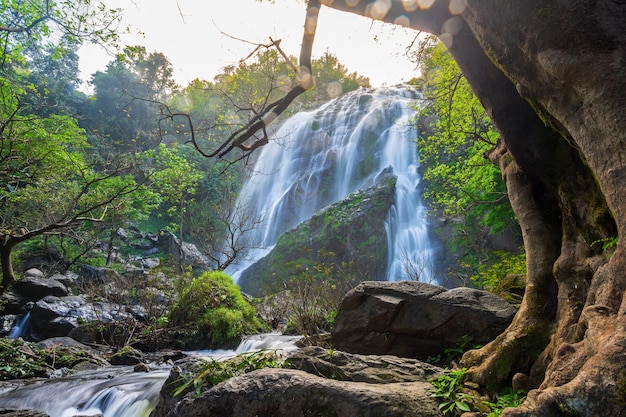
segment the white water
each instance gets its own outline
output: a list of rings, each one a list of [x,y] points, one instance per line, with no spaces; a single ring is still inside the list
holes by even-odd
[[[169,375],[169,367],[162,367],[150,372],[133,372],[132,367],[118,366],[101,369],[81,372],[73,376],[47,380],[25,381],[24,385],[15,388],[0,390],[0,408],[27,409],[39,410],[53,417],[63,417],[99,415],[106,417],[147,417],[157,404],[161,387]],[[288,351],[296,349],[295,342],[299,337],[266,334],[253,337],[243,341],[236,350],[202,351],[191,353],[200,356],[221,359],[243,353],[265,350],[277,350]]]
[[[19,337],[24,337],[28,334],[28,330],[30,323],[30,311],[24,316],[16,319],[12,328],[9,335],[9,339],[16,339]]]
[[[394,87],[372,90],[358,90],[328,103],[317,110],[299,113],[284,122],[268,145],[261,151],[252,176],[243,188],[239,198],[241,205],[253,208],[252,218],[262,218],[261,226],[246,236],[250,247],[256,248],[248,259],[226,270],[236,279],[244,269],[269,252],[282,233],[302,222],[324,207],[342,199],[355,191],[372,185],[373,178],[385,168],[391,166],[398,177],[395,202],[387,219],[388,263],[386,280],[418,279],[422,281],[437,283],[435,263],[437,252],[429,237],[427,219],[419,190],[418,156],[415,142],[417,134],[409,119],[416,113],[411,106],[418,93],[406,88]]]

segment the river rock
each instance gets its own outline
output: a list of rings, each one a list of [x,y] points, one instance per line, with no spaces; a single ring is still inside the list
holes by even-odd
[[[191,389],[185,396],[173,397],[171,393],[176,389],[182,370],[179,365],[175,367],[162,388],[160,402],[150,417],[164,417],[174,415],[183,415],[189,417],[239,417],[268,416],[278,417],[323,416],[349,417],[358,416],[434,416],[441,417],[437,403],[428,395],[431,384],[427,381],[441,374],[443,369],[413,360],[389,356],[369,356],[357,355],[315,347],[308,347],[291,354],[287,360],[288,366],[299,369],[263,369],[233,378],[209,388],[198,397]],[[186,358],[182,363],[188,369],[194,365]]]
[[[253,417],[257,416],[290,417],[319,416],[350,417],[358,416],[369,417],[441,416],[437,403],[427,394],[431,386],[428,382],[398,383],[380,385],[360,382],[340,381],[315,376],[303,371],[288,369],[262,369],[226,381],[205,392],[196,398],[186,398],[178,404],[177,415],[189,417]],[[165,414],[152,414],[153,417],[165,416]]]
[[[13,292],[24,301],[36,301],[48,296],[54,296],[61,297],[69,295],[69,291],[65,285],[55,279],[32,275],[27,275],[13,285]]]
[[[114,354],[110,359],[110,363],[113,365],[137,365],[141,363],[144,359],[143,353],[136,349],[127,346]]]
[[[331,334],[331,344],[338,349],[353,353],[370,354],[390,354],[405,357],[425,359],[442,353],[448,348],[457,347],[460,342],[470,340],[472,344],[484,344],[492,340],[506,328],[516,313],[516,309],[499,297],[486,291],[462,287],[448,290],[444,287],[413,281],[388,282],[368,281],[360,284],[346,294],[339,307],[335,326]]]
[[[391,383],[428,381],[439,376],[444,372],[441,368],[415,359],[401,358],[391,355],[361,355],[327,349],[317,346],[307,346],[291,354],[287,361],[290,368],[299,369],[320,376],[339,380],[361,382],[376,384],[387,384]]]
[[[49,417],[49,415],[45,413],[39,411],[33,410],[23,410],[25,409],[20,410],[8,409],[0,408],[0,416],[5,417]]]

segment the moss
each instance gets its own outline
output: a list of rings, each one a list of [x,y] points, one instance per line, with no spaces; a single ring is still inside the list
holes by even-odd
[[[626,406],[626,370],[622,369],[619,374],[617,384],[617,403],[623,406]]]
[[[258,332],[263,327],[256,317],[256,310],[243,297],[238,288],[233,282],[230,276],[220,271],[213,271],[205,273],[189,282],[181,291],[181,295],[168,314],[170,326],[187,328],[189,332],[183,340],[177,340],[184,347],[212,347],[233,345],[239,342],[241,337],[245,334]]]

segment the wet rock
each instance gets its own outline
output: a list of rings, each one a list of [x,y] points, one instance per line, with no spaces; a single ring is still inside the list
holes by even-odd
[[[5,417],[49,417],[49,415],[45,413],[39,411],[33,410],[26,410],[4,409],[0,408],[0,416]]]
[[[291,354],[287,360],[288,366],[299,369],[263,369],[240,376],[208,388],[198,397],[193,390],[175,397],[171,393],[179,386],[175,382],[180,380],[180,376],[192,370],[197,366],[190,357],[176,364],[161,391],[161,399],[151,417],[162,417],[178,415],[200,417],[229,416],[250,417],[261,415],[277,417],[329,416],[342,417],[365,416],[423,416],[441,416],[437,404],[429,395],[428,391],[431,387],[429,379],[442,373],[442,369],[411,359],[405,359],[392,356],[364,356],[329,350],[318,347],[309,347]]]
[[[110,359],[110,363],[113,365],[137,365],[143,362],[144,356],[142,352],[129,346],[127,346],[115,353]]]

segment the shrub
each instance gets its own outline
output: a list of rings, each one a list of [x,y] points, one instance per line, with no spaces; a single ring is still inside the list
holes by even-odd
[[[204,274],[187,282],[181,289],[180,296],[171,309],[168,315],[168,323],[170,327],[181,329],[178,341],[182,348],[223,347],[237,344],[243,335],[257,332],[263,329],[261,322],[256,318],[256,310],[243,297],[239,289],[233,282],[230,276],[220,271],[205,272]]]

